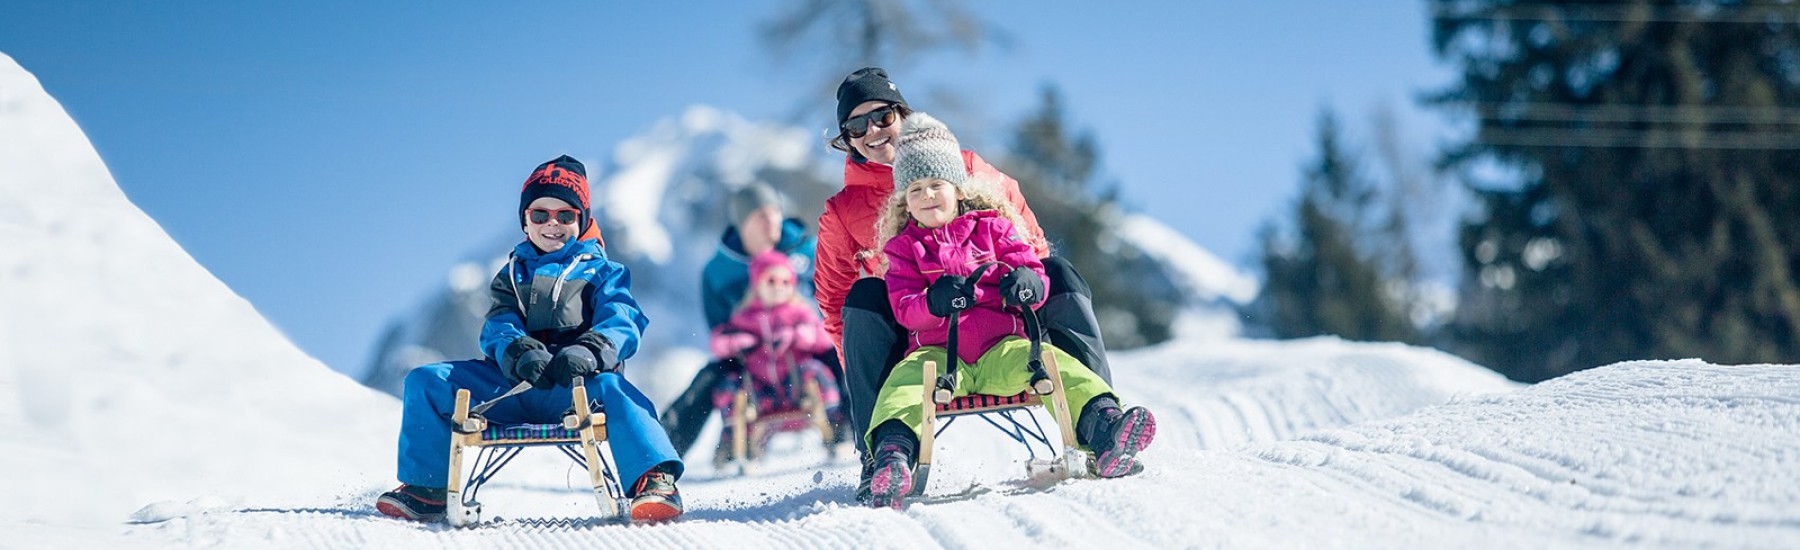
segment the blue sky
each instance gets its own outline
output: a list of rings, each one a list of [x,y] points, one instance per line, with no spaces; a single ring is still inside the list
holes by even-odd
[[[197,259],[312,354],[341,371],[360,372],[382,325],[443,284],[448,266],[511,226],[518,181],[536,164],[563,152],[603,170],[613,145],[692,104],[710,104],[754,118],[787,119],[821,84],[818,70],[775,63],[754,38],[756,27],[788,2],[297,2],[103,2],[75,1],[0,4],[0,50],[34,73],[86,131],[125,192]],[[1162,220],[1229,260],[1248,265],[1258,225],[1288,209],[1321,107],[1334,107],[1357,139],[1377,105],[1392,106],[1414,151],[1423,157],[1446,132],[1446,115],[1416,107],[1415,95],[1448,82],[1451,74],[1429,56],[1425,8],[1421,2],[1198,1],[1131,4],[1084,2],[982,2],[975,11],[1011,36],[1013,47],[969,56],[937,55],[893,76],[905,89],[952,88],[968,103],[968,147],[998,150],[997,130],[1025,116],[1044,82],[1061,87],[1074,124],[1093,132],[1103,149],[1103,173],[1119,182],[1125,202]],[[830,103],[819,103],[801,123],[818,131],[831,125]],[[924,97],[909,96],[917,108],[933,110]]]

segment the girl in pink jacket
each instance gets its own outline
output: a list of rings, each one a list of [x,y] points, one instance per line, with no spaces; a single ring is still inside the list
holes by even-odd
[[[911,473],[917,446],[923,390],[923,362],[946,363],[949,316],[959,315],[959,380],[955,394],[1015,395],[1027,388],[1029,349],[1023,323],[1009,308],[1038,307],[1047,283],[1039,257],[1020,230],[1021,218],[990,181],[967,176],[955,137],[940,122],[921,112],[907,118],[897,143],[894,173],[897,187],[877,228],[885,244],[885,277],[896,320],[910,332],[910,350],[888,377],[878,397],[866,442],[875,454],[875,473],[870,485],[873,505],[897,507],[912,488]],[[1123,408],[1106,382],[1065,352],[1045,341],[1042,350],[1055,358],[1075,418],[1077,444],[1094,453],[1096,472],[1103,478],[1129,474],[1139,452],[1153,440],[1155,429],[1154,415],[1142,407]],[[968,280],[980,266],[995,263],[976,280]]]
[[[743,370],[726,376],[713,391],[713,402],[724,418],[731,418],[732,397],[748,376],[753,386],[752,397],[757,400],[756,409],[764,413],[795,410],[800,407],[801,388],[806,380],[817,380],[824,406],[833,425],[839,424],[839,388],[834,374],[815,357],[833,347],[817,311],[803,296],[795,292],[796,274],[786,253],[770,251],[754,256],[749,267],[751,285],[739,307],[727,322],[714,329],[711,339],[712,354],[718,359],[737,359]],[[785,431],[791,427],[781,427],[776,431]]]

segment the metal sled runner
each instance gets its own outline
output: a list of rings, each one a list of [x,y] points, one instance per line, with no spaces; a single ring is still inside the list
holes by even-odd
[[[623,517],[628,505],[624,490],[600,447],[607,439],[605,414],[588,400],[586,387],[578,376],[572,386],[572,405],[560,424],[491,425],[482,414],[494,404],[531,388],[530,382],[522,382],[504,395],[470,408],[471,393],[465,389],[458,390],[455,397],[446,501],[446,520],[450,525],[460,527],[479,523],[482,519],[481,505],[477,499],[478,490],[526,447],[553,446],[587,469],[602,519],[615,520]],[[465,488],[463,452],[472,449],[478,453],[470,469]]]

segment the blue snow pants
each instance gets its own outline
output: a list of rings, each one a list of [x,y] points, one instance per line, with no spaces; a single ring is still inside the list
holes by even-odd
[[[456,389],[468,389],[471,393],[471,406],[500,396],[513,386],[492,360],[485,359],[435,363],[411,369],[404,382],[402,422],[399,440],[398,480],[404,484],[435,488],[446,488]],[[586,387],[591,400],[597,397],[605,409],[608,439],[622,485],[630,490],[644,473],[661,464],[678,479],[685,468],[657,419],[656,410],[645,396],[618,373],[603,373],[588,380]],[[548,390],[532,389],[501,402],[486,411],[483,416],[495,424],[558,424],[572,403],[571,388],[557,387]]]

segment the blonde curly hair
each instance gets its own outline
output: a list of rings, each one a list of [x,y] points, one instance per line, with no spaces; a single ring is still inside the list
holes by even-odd
[[[1034,243],[1019,212],[1003,195],[999,178],[991,174],[982,173],[971,176],[963,185],[956,187],[961,197],[958,203],[958,216],[974,211],[985,210],[996,210],[1013,225],[1014,230],[1024,242]],[[877,223],[877,242],[885,249],[887,243],[900,233],[910,224],[915,223],[906,208],[906,189],[910,183],[890,195]],[[881,253],[880,269],[884,274],[889,267],[886,253]]]

